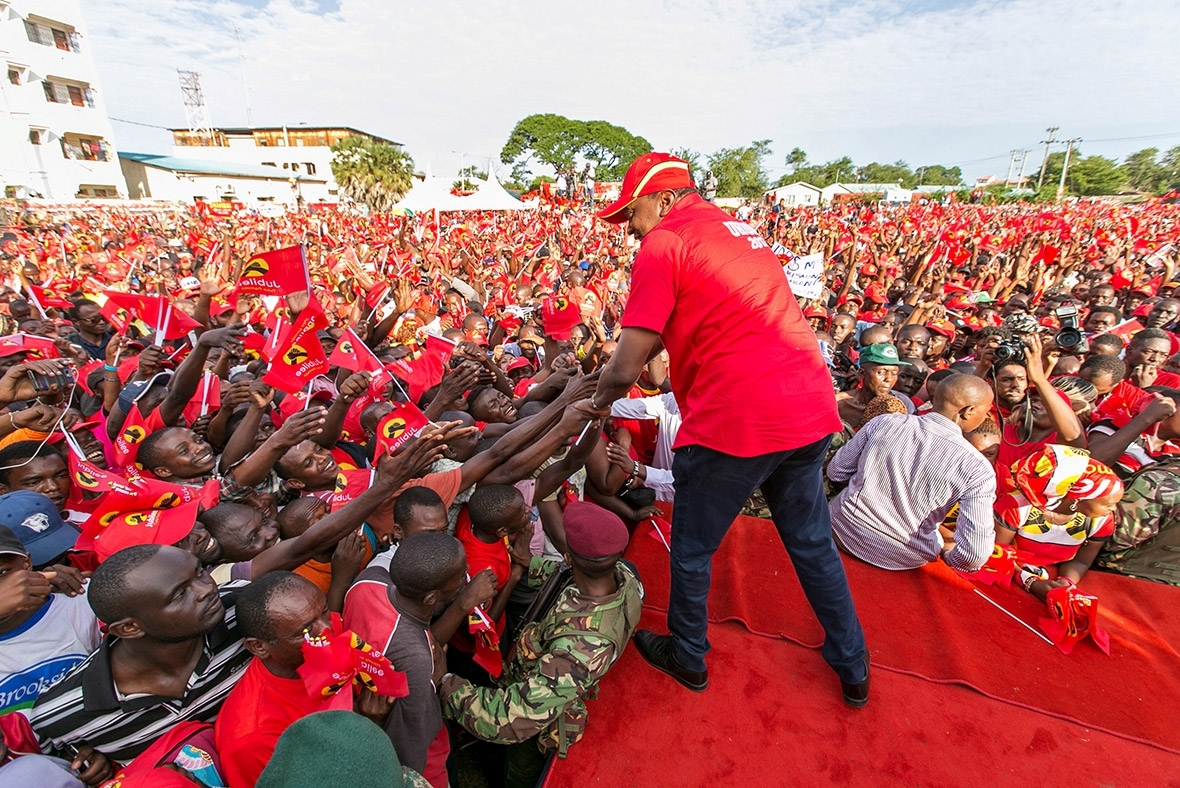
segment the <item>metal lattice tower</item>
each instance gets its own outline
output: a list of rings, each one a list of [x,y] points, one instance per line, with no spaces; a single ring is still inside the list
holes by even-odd
[[[200,82],[199,72],[178,70],[178,74],[187,124],[192,134],[205,139],[212,145],[214,137]]]

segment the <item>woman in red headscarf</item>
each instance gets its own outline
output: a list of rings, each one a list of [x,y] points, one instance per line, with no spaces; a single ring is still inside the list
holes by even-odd
[[[1018,551],[1019,578],[1025,589],[1043,599],[1053,587],[1078,584],[1115,528],[1113,512],[1123,495],[1123,484],[1109,467],[1091,458],[1087,451],[1050,443],[1037,452],[1013,464],[1010,472],[1018,490],[998,498],[995,504],[997,544],[1015,544]],[[1046,568],[1056,566],[1056,578],[1051,580]]]

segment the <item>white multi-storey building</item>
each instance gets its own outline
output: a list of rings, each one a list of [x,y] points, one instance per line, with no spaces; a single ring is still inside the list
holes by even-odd
[[[239,163],[265,167],[277,167],[295,176],[306,176],[327,181],[328,201],[338,200],[338,186],[331,171],[332,145],[344,139],[358,137],[401,148],[401,144],[354,128],[341,126],[310,126],[301,124],[290,126],[264,126],[244,128],[217,127],[212,129],[212,137],[203,136],[188,129],[173,129],[173,156],[191,159],[204,159],[226,164]]]
[[[0,187],[8,197],[42,197],[59,200],[89,197],[118,197],[126,191],[93,57],[91,53],[78,0],[0,0],[0,63],[6,70],[0,82]]]

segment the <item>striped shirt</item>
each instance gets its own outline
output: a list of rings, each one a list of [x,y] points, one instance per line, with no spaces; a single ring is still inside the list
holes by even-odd
[[[888,413],[870,420],[833,458],[826,471],[830,480],[850,483],[835,499],[831,506],[833,531],[840,542],[852,555],[881,568],[895,570],[916,568],[939,558],[944,543],[938,529],[952,506],[959,504],[954,547],[944,558],[951,567],[970,571],[980,568],[994,547],[993,505],[995,498],[995,473],[986,459],[967,442],[958,426],[941,415],[932,412],[922,417]]]
[[[234,594],[247,583],[239,581],[220,585],[219,592],[227,612],[223,623],[205,637],[205,649],[190,678],[184,697],[179,699],[143,694],[125,696],[115,687],[111,671],[110,646],[118,639],[108,636],[94,652],[61,681],[40,697],[28,716],[44,751],[70,759],[72,755],[65,747],[89,744],[115,761],[127,763],[178,723],[194,720],[211,722],[216,716],[224,700],[243,673],[252,656],[245,648],[235,623]]]

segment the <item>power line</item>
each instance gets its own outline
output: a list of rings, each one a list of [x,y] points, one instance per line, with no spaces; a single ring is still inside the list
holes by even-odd
[[[151,128],[166,130],[171,131],[172,129],[163,126],[129,120],[113,117],[108,117],[111,121]]]
[[[1125,141],[1148,140],[1161,138],[1180,137],[1180,132],[1171,133],[1115,138],[1093,139],[1085,139],[1089,143],[1108,142]]]

